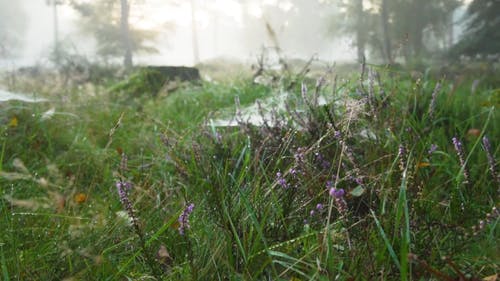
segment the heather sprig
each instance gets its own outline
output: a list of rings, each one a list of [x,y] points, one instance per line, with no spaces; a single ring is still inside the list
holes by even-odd
[[[119,180],[116,182],[116,186],[120,201],[124,209],[127,213],[134,228],[136,232],[138,232],[139,236],[142,236],[142,232],[140,230],[137,216],[136,215],[131,202],[128,195],[128,191],[132,188],[132,184],[129,182]]]
[[[441,89],[441,82],[437,82],[435,87],[432,93],[431,100],[429,106],[429,111],[428,113],[431,120],[434,118],[436,104],[437,96],[438,94]]]
[[[158,269],[156,262],[146,245],[146,241],[145,236],[139,224],[139,220],[135,212],[131,201],[127,193],[132,189],[132,183],[125,180],[125,173],[128,169],[128,159],[125,153],[122,153],[121,158],[119,169],[120,171],[120,178],[116,182],[116,186],[117,190],[122,206],[127,213],[130,219],[132,226],[140,241],[140,246],[144,253],[147,263],[155,276],[159,281],[161,278],[161,274]]]
[[[186,230],[190,228],[189,219],[190,214],[193,212],[195,206],[192,202],[191,204],[187,205],[183,211],[180,215],[178,219],[179,226],[178,229],[180,235],[184,235]]]
[[[484,136],[482,140],[483,146],[484,151],[486,152],[486,156],[487,156],[490,173],[494,181],[498,184],[500,189],[500,179],[498,176],[496,169],[496,162],[493,155],[491,147],[491,144],[487,136]]]
[[[468,185],[470,182],[470,174],[466,166],[465,157],[465,153],[462,142],[455,137],[453,137],[452,140],[456,152],[459,159],[464,178],[464,184]]]
[[[345,194],[345,190],[341,188],[331,187],[329,189],[329,195],[334,198],[334,202],[340,214],[346,214],[347,210],[347,203],[344,198]],[[331,183],[327,183],[327,187],[331,186],[332,184]]]
[[[283,174],[282,173],[278,171],[276,174],[276,180],[278,185],[285,189],[289,188],[290,186],[286,179],[285,179]]]

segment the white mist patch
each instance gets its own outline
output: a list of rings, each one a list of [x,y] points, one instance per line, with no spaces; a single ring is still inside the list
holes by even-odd
[[[0,102],[4,102],[12,100],[35,103],[36,102],[44,102],[48,100],[43,98],[38,97],[34,94],[33,94],[29,96],[25,94],[15,93],[14,93],[0,89]]]

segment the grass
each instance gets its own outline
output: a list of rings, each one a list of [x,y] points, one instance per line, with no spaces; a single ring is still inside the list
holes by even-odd
[[[308,78],[307,92],[299,86],[290,88],[289,107],[275,113],[280,126],[266,125],[259,127],[241,121],[237,127],[213,127],[204,121],[234,110],[235,97],[244,106],[278,93],[281,89],[279,83],[269,86],[256,85],[244,78],[227,81],[183,85],[175,92],[153,98],[145,96],[128,99],[118,92],[108,93],[101,86],[52,90],[49,86],[31,81],[14,85],[13,90],[36,91],[50,98],[50,103],[34,104],[12,102],[1,104],[0,205],[0,264],[2,280],[161,280],[452,280],[463,275],[471,281],[498,274],[498,209],[498,179],[493,178],[481,140],[484,135],[491,141],[492,153],[498,159],[500,132],[494,86],[485,83],[471,96],[471,80],[442,80],[434,102],[432,97],[437,81],[427,76],[414,81],[406,72],[393,72],[373,66],[372,72],[360,81],[358,73],[336,85],[329,80],[316,91],[334,101],[321,106],[314,103],[315,79]],[[117,181],[133,183],[132,189],[125,191],[137,221],[131,225],[130,212],[123,207],[116,186]],[[190,202],[195,205],[187,228],[179,218]],[[452,142],[454,136],[462,142],[465,167],[461,162]],[[55,107],[55,114],[48,118],[43,114]],[[122,155],[127,155],[128,163],[124,167]],[[465,182],[464,171],[469,171],[469,181]],[[181,225],[186,227],[182,236],[178,229]],[[437,146],[432,154],[428,152],[432,145]]]

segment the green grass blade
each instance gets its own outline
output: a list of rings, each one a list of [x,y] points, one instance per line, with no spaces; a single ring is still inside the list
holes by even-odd
[[[10,280],[9,275],[9,274],[7,266],[3,249],[3,243],[1,243],[0,246],[1,261],[2,273],[2,280],[8,281]]]
[[[401,266],[397,256],[389,240],[386,235],[384,230],[372,209],[370,211],[378,229],[380,235],[384,241],[386,247],[389,252],[390,255],[398,269],[401,270]]]

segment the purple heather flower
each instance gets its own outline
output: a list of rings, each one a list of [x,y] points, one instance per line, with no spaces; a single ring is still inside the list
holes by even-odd
[[[496,167],[496,162],[493,156],[492,150],[491,149],[491,145],[489,139],[486,137],[488,136],[484,136],[482,140],[483,144],[484,151],[485,151],[487,156],[489,167],[490,172],[494,180],[500,185],[500,179],[497,174]]]
[[[310,216],[314,216],[315,214],[315,210],[311,210],[310,212]]]
[[[334,137],[337,139],[341,139],[342,135],[340,131],[336,130],[334,133]]]
[[[116,185],[119,197],[123,207],[127,213],[131,221],[133,226],[135,227],[137,231],[139,230],[138,219],[134,212],[132,204],[128,196],[128,190],[132,187],[131,183],[127,182],[117,181]]]
[[[326,183],[326,187],[329,189],[333,188],[334,184],[334,182],[332,181],[327,181]]]
[[[289,187],[289,185],[286,180],[283,176],[281,172],[277,172],[276,175],[276,180],[278,184],[279,185],[284,188],[285,188],[285,189]]]
[[[128,168],[128,158],[125,153],[122,153],[121,158],[120,166],[120,170],[122,173],[126,171]]]
[[[132,188],[132,184],[131,182],[121,181],[117,181],[116,184],[116,186],[119,192],[121,191],[119,190],[124,190],[126,192],[130,191]]]
[[[435,108],[437,97],[438,94],[441,89],[441,84],[442,83],[438,82],[435,87],[433,92],[432,93],[431,100],[429,106],[429,114],[430,118],[433,118],[435,110]]]
[[[429,155],[432,154],[437,150],[438,146],[435,144],[431,144],[430,149],[429,147],[428,153]]]
[[[452,140],[455,149],[460,162],[460,164],[463,170],[464,179],[464,183],[467,184],[469,184],[469,173],[467,169],[465,163],[466,165],[465,158],[465,154],[462,143],[455,137],[453,137]]]
[[[300,163],[304,162],[306,149],[305,147],[299,147],[294,155],[295,160],[299,163]]]
[[[358,177],[353,180],[357,183],[355,184],[362,185],[363,185],[363,179],[360,177]]]
[[[325,169],[331,168],[330,167],[330,163],[324,159],[324,157],[318,152],[315,153],[316,160],[320,163],[322,168]]]
[[[401,171],[404,171],[406,166],[406,149],[404,145],[402,144],[400,144],[398,150],[399,163],[399,167]]]
[[[341,189],[334,188],[330,188],[329,192],[330,196],[334,197],[335,198],[342,198],[345,194],[345,193],[344,189],[340,188]]]
[[[324,207],[323,204],[319,203],[316,205],[316,209],[319,211],[321,211],[323,208]]]
[[[179,225],[178,230],[180,235],[184,235],[185,234],[185,230],[190,228],[189,219],[189,215],[193,212],[194,208],[194,204],[192,203],[185,208],[181,214],[178,219]]]

